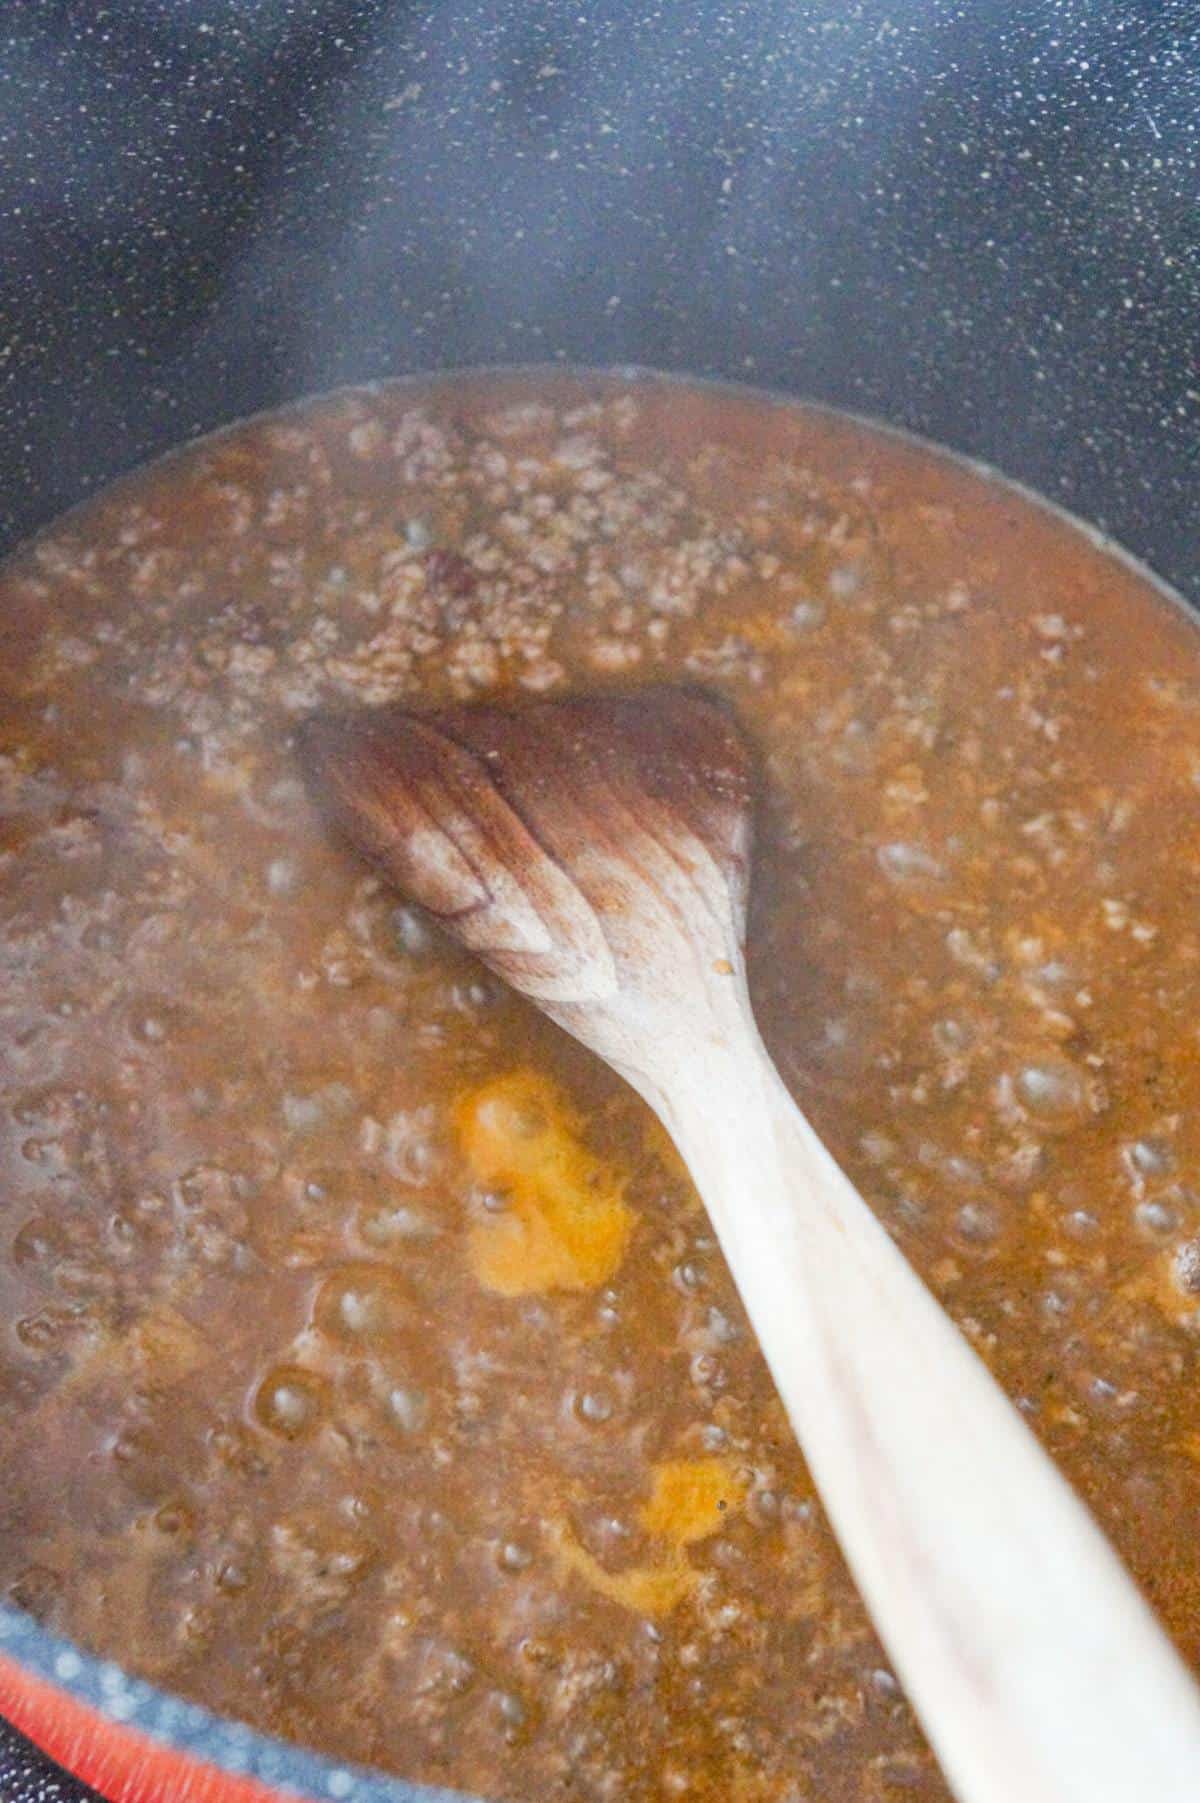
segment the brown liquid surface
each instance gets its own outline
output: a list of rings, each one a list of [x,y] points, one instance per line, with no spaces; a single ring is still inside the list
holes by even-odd
[[[423,926],[318,827],[295,776],[290,728],[314,704],[402,698],[416,702],[667,677],[698,680],[732,698],[768,770],[750,940],[755,999],[768,1042],[803,1107],[1108,1529],[1191,1662],[1200,1662],[1200,638],[1143,579],[1058,518],[964,467],[839,417],[679,385],[542,375],[351,393],[205,442],[115,488],[6,565],[0,587],[0,1586],[50,1624],[173,1691],[335,1755],[508,1800],[928,1803],[947,1797],[843,1567],[695,1196],[661,1132],[625,1087]]]

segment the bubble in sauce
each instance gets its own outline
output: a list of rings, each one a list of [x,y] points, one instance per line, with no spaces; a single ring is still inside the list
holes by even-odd
[[[422,917],[410,907],[400,907],[393,910],[389,918],[389,923],[392,936],[398,949],[412,957],[418,957],[428,951],[432,937],[430,929]]]
[[[1148,1176],[1165,1175],[1173,1169],[1175,1163],[1171,1145],[1159,1137],[1150,1136],[1136,1140],[1122,1148],[1122,1159],[1130,1173],[1135,1179]]]
[[[1137,1225],[1143,1232],[1155,1236],[1163,1236],[1175,1230],[1180,1224],[1179,1212],[1168,1202],[1160,1198],[1141,1202],[1134,1210],[1134,1218]]]
[[[109,1216],[107,1224],[108,1237],[119,1254],[127,1254],[136,1246],[138,1231],[136,1222],[125,1210],[116,1210]]]
[[[235,1595],[245,1590],[250,1582],[249,1573],[241,1562],[230,1557],[220,1562],[215,1571],[213,1581],[216,1588],[224,1594]]]
[[[415,1186],[425,1184],[434,1173],[438,1160],[438,1149],[430,1135],[435,1113],[429,1106],[407,1112],[401,1111],[391,1117],[384,1130],[382,1147],[385,1166],[393,1177]]]
[[[330,1391],[328,1381],[319,1374],[296,1365],[280,1364],[266,1374],[255,1393],[253,1407],[255,1418],[268,1430],[286,1439],[296,1439],[311,1431],[328,1411]]]
[[[320,1125],[326,1115],[320,1096],[288,1094],[283,1098],[282,1111],[287,1128],[294,1133],[308,1132]]]
[[[517,1574],[527,1569],[532,1562],[533,1554],[519,1542],[507,1541],[500,1546],[497,1553],[497,1562],[503,1571],[512,1574]]]
[[[712,1352],[700,1351],[693,1355],[689,1365],[689,1374],[694,1385],[702,1388],[719,1389],[724,1387],[726,1380],[724,1372],[719,1361]]]
[[[614,1411],[614,1403],[612,1397],[603,1388],[591,1388],[575,1396],[573,1403],[573,1409],[576,1416],[588,1425],[599,1425],[610,1420]]]
[[[299,885],[299,872],[293,860],[281,857],[269,861],[266,868],[266,885],[270,893],[277,896],[285,896],[294,893]]]
[[[704,1267],[693,1261],[684,1261],[674,1267],[672,1274],[672,1281],[675,1287],[685,1294],[693,1293],[703,1287],[705,1280]]]
[[[430,1238],[438,1233],[437,1225],[418,1209],[403,1205],[392,1207],[375,1204],[360,1209],[357,1219],[358,1231],[369,1244],[378,1247],[392,1246],[402,1242]]]
[[[955,1220],[956,1232],[968,1243],[980,1246],[990,1244],[998,1237],[1000,1230],[1000,1220],[996,1210],[985,1202],[969,1202],[959,1210]]]
[[[514,1728],[521,1726],[526,1720],[527,1712],[523,1703],[514,1693],[501,1691],[496,1693],[497,1712],[507,1727]]]
[[[1200,1239],[1194,1238],[1179,1243],[1174,1250],[1171,1260],[1172,1278],[1177,1288],[1189,1297],[1200,1297]]]
[[[68,1325],[68,1319],[61,1310],[48,1308],[18,1319],[14,1327],[14,1332],[19,1342],[30,1351],[39,1353],[52,1351],[61,1341]]]
[[[796,603],[789,616],[789,622],[793,630],[799,633],[803,633],[816,630],[825,622],[825,609],[820,603],[809,599],[805,599]]]
[[[950,1016],[936,1021],[931,1029],[931,1034],[938,1049],[949,1055],[960,1054],[971,1046],[976,1037],[976,1030],[971,1022],[958,1017]]]
[[[877,860],[884,874],[895,883],[903,887],[927,885],[943,881],[946,873],[940,861],[921,846],[904,842],[893,842],[878,848]]]
[[[60,1224],[45,1216],[35,1216],[26,1222],[15,1236],[12,1245],[13,1262],[19,1267],[39,1265],[49,1266],[66,1255],[69,1248],[68,1238]]]
[[[1012,1073],[1005,1072],[996,1083],[994,1098],[998,1111],[1015,1125],[1023,1119],[1035,1121],[1040,1130],[1054,1132],[1065,1131],[1079,1124],[1103,1104],[1102,1092],[1089,1074],[1065,1058],[1051,1055],[1030,1058]]]
[[[550,1123],[547,1108],[539,1101],[527,1096],[498,1095],[483,1102],[478,1111],[479,1121],[485,1132],[519,1141],[535,1141],[547,1133]]]
[[[160,1533],[173,1538],[190,1536],[194,1532],[195,1522],[192,1511],[187,1504],[180,1500],[172,1500],[162,1505],[157,1511],[154,1517],[154,1525]]]
[[[9,1585],[7,1594],[18,1607],[39,1620],[46,1619],[61,1597],[63,1582],[61,1575],[52,1568],[38,1564],[31,1564],[18,1573]]]
[[[1083,1083],[1079,1073],[1066,1063],[1043,1062],[1024,1066],[1017,1076],[1016,1087],[1020,1099],[1031,1111],[1053,1115],[1081,1112],[1085,1100]]]
[[[751,1493],[748,1503],[748,1512],[751,1520],[761,1527],[773,1526],[778,1521],[780,1514],[780,1501],[778,1495],[771,1489],[761,1486]]]
[[[864,581],[864,573],[860,565],[838,565],[830,571],[828,578],[829,593],[837,599],[845,600],[857,593]]]
[[[387,1341],[415,1325],[412,1301],[403,1279],[388,1266],[364,1261],[347,1264],[330,1275],[319,1289],[314,1303],[313,1320],[317,1329],[345,1345],[360,1346]]]
[[[422,1391],[412,1386],[395,1386],[388,1393],[388,1411],[393,1421],[407,1434],[416,1433],[424,1424],[428,1416],[429,1408],[428,1399]]]

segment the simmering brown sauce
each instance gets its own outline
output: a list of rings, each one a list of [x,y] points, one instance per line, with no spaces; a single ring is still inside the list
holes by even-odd
[[[731,1799],[737,1803],[929,1803],[947,1796],[846,1574],[693,1191],[663,1135],[631,1092],[424,925],[320,830],[297,780],[289,729],[313,705],[689,677],[728,695],[761,748],[768,778],[751,933],[755,1000],[768,1041],[803,1107],[1103,1522],[1193,1664],[1200,1652],[1200,638],[1142,577],[1057,517],[969,469],[840,417],[679,385],[536,376],[356,392],[234,429],[123,483],[9,562],[0,580],[0,1584],[23,1608],[167,1688],[335,1755],[508,1800]]]

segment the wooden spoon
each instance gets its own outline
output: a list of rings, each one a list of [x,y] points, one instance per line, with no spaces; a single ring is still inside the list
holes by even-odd
[[[694,693],[666,687],[553,701],[512,710],[466,706],[421,719],[396,708],[309,720],[302,746],[312,790],[347,837],[490,967],[619,1071],[658,1112],[690,1168],[845,1554],[875,1622],[961,1803],[1195,1803],[1200,1796],[1200,1701],[1188,1674],[1099,1530],[790,1099],[761,1042],[751,1012],[742,952],[751,830],[752,770],[744,740],[725,711]]]

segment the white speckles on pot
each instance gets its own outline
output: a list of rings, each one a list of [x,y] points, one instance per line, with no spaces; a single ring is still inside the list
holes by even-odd
[[[1197,75],[1191,1],[1057,0],[1037,7],[972,9],[955,0],[892,8],[827,0],[662,0],[648,8],[455,0],[418,10],[387,0],[330,0],[319,9],[142,3],[77,21],[57,8],[26,8],[5,55],[10,118],[36,120],[37,145],[0,186],[0,242],[14,305],[0,369],[0,443],[7,471],[0,538],[44,520],[98,481],[184,435],[301,392],[408,369],[479,362],[575,361],[657,365],[771,384],[886,417],[987,459],[1099,521],[1194,594],[1200,581],[1187,504],[1198,400],[1188,360],[1200,266],[1193,220]]]

